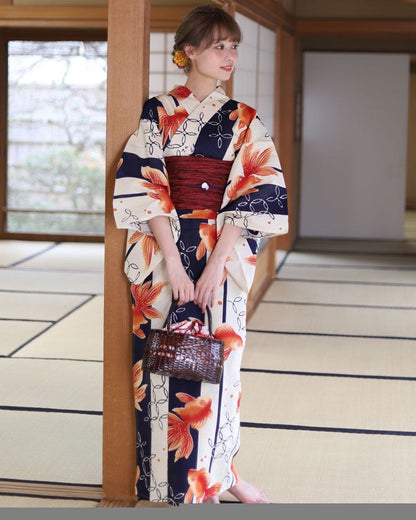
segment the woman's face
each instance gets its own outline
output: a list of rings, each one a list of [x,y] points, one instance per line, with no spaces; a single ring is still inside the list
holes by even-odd
[[[196,74],[207,79],[213,79],[223,81],[227,81],[231,75],[238,57],[238,42],[232,41],[228,39],[215,41],[207,48],[200,48],[196,49],[190,46],[184,49],[192,63],[190,74]]]

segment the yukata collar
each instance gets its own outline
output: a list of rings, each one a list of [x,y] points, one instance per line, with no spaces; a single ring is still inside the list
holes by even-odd
[[[213,100],[225,102],[228,98],[225,92],[221,86],[217,86],[215,90],[209,94],[204,100],[200,101],[193,93],[190,89],[183,85],[179,85],[174,87],[168,94],[173,96],[182,104],[188,105],[192,103],[196,106],[205,104],[209,101]]]

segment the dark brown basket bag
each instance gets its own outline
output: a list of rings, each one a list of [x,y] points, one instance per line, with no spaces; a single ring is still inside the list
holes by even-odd
[[[203,381],[217,384],[221,381],[224,359],[224,342],[213,337],[212,328],[212,319],[210,309],[206,306],[206,313],[208,317],[209,336],[201,337],[190,334],[175,332],[170,329],[173,312],[177,306],[177,302],[173,301],[162,329],[152,329],[146,341],[142,365],[143,370],[172,377],[196,381]]]

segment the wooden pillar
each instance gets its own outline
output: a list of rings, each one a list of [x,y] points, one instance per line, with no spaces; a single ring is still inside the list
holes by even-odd
[[[106,200],[104,308],[104,377],[103,448],[103,498],[99,507],[134,506],[137,500],[134,485],[136,463],[135,456],[135,425],[132,374],[131,330],[131,304],[128,281],[123,272],[126,232],[116,229],[113,217],[112,202],[116,166],[128,138],[137,127],[144,99],[148,92],[150,9],[150,0],[108,0],[108,73],[107,98]]]
[[[276,131],[277,147],[288,191],[289,221],[289,234],[275,238],[277,249],[290,250],[297,238],[298,224],[297,220],[298,208],[298,196],[299,190],[298,183],[295,178],[294,165],[294,135],[295,113],[295,37],[280,26],[276,31],[276,97],[275,102],[276,112],[275,125]]]

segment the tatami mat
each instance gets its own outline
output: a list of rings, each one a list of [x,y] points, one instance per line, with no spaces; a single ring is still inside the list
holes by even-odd
[[[7,267],[30,257],[38,254],[54,246],[53,242],[22,241],[7,240],[0,240],[0,267]]]
[[[247,344],[243,359],[241,416],[243,421],[241,447],[235,465],[243,478],[264,489],[273,501],[283,503],[414,503],[416,499],[416,420],[413,412],[416,392],[416,353],[416,287],[405,287],[415,283],[415,257],[395,255],[284,252],[277,251],[277,264],[283,263],[275,281],[259,306],[248,324]],[[13,318],[0,320],[0,355],[6,356],[24,344],[13,357],[0,358],[0,444],[0,478],[34,482],[41,486],[41,482],[101,485],[102,444],[103,244],[12,243],[0,242],[0,266],[19,262],[16,267],[0,270],[0,318]],[[37,507],[46,498],[0,497],[0,507],[9,500]],[[79,507],[74,500],[65,500],[62,507]],[[81,507],[95,507],[96,501],[82,501]],[[233,500],[226,492],[222,499]]]
[[[0,423],[8,426],[0,428],[0,468],[4,477],[28,481],[44,481],[58,483],[71,483],[100,485],[102,481],[101,463],[102,455],[102,416],[83,414],[68,413],[24,412],[16,411],[0,410]],[[77,384],[75,377],[73,385]]]
[[[103,244],[83,243],[73,244],[75,243],[62,243],[42,254],[19,264],[19,268],[54,269],[64,270],[97,271],[103,270],[104,254]]]
[[[0,508],[93,508],[97,507],[97,501],[85,500],[55,499],[51,498],[25,497],[4,495],[6,496],[0,496]]]
[[[292,332],[296,333],[329,334],[393,337],[409,338],[416,339],[416,310],[342,307],[305,305],[275,304],[260,303],[248,326],[249,330]]]
[[[373,285],[370,292],[367,285],[351,284],[298,281],[289,281],[279,280],[272,283],[263,298],[263,301],[269,301],[336,304],[347,305],[374,305],[388,307],[412,307],[416,310],[416,287]]]
[[[88,363],[81,361],[69,361],[21,359],[2,358],[0,362],[0,402],[2,406],[73,410],[102,411],[102,363]],[[74,374],[76,374],[76,383],[74,383]]]
[[[361,266],[373,266],[393,268],[398,267],[416,268],[416,257],[411,255],[369,254],[336,253],[312,252],[300,252],[294,251],[289,253],[284,264],[311,265],[328,265]]]
[[[8,319],[17,319],[40,320],[54,321],[60,318],[78,306],[87,301],[88,297],[84,296],[72,295],[28,293],[26,292],[19,293],[3,291],[0,294],[0,317]]]
[[[11,269],[0,269],[0,286],[1,290],[20,291],[61,293],[98,294],[102,294],[104,290],[103,283],[103,272],[89,271],[82,272],[80,271],[72,272],[48,271],[39,269],[35,270],[31,269],[9,268]]]
[[[341,433],[253,428],[242,428],[241,439],[241,449],[235,460],[236,469],[244,479],[249,480],[264,490],[273,502],[286,503],[416,503],[416,437],[384,435],[351,434]]]
[[[344,268],[336,265],[318,266],[300,266],[292,264],[285,264],[279,272],[278,276],[279,280],[291,279],[296,280],[327,280],[343,282],[361,282],[368,283],[413,285],[413,291],[416,286],[416,270],[410,269],[395,270],[391,269],[378,269],[373,267],[349,268]]]
[[[293,371],[338,374],[366,375],[400,377],[416,377],[416,340],[405,341],[392,339],[336,337],[248,332],[245,350],[243,356],[243,367],[252,369]]]
[[[103,296],[96,296],[58,323],[53,327],[37,337],[15,355],[17,357],[33,357],[99,360],[103,360]]]
[[[45,329],[50,326],[50,323],[12,320],[0,320],[0,356],[6,356],[10,354],[15,350]]]
[[[416,414],[408,413],[416,402],[416,385],[414,381],[341,378],[279,374],[255,373],[242,372],[243,397],[241,403],[241,420],[255,423],[314,426],[322,427],[398,431],[412,431],[416,434]]]

